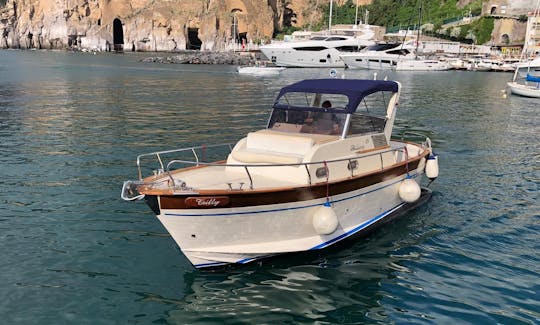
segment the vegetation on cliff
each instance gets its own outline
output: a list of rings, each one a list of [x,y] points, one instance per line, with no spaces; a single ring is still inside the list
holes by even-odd
[[[473,0],[467,5],[462,7],[458,6],[458,0],[374,0],[372,4],[358,7],[358,19],[364,21],[367,17],[370,24],[385,26],[391,32],[400,29],[416,29],[420,25],[425,33],[451,40],[480,44],[487,43],[490,39],[494,24],[492,18],[484,17],[477,20],[472,20],[471,24],[453,28],[442,28],[443,25],[467,16],[479,16],[482,8],[482,0]],[[356,16],[356,1],[349,0],[341,6],[333,5],[332,24],[353,24]],[[314,26],[314,29],[325,29],[329,16],[329,4],[325,4],[323,10],[324,14],[322,20]],[[296,29],[289,27],[281,32],[291,32]],[[420,6],[422,10],[422,17],[420,23]]]

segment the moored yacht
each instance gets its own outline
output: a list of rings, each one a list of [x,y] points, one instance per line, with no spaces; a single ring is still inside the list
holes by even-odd
[[[277,97],[266,128],[252,132],[232,145],[211,145],[156,152],[137,156],[138,180],[125,182],[120,196],[127,201],[144,199],[193,265],[198,268],[212,267],[228,264],[242,264],[279,254],[320,250],[386,223],[405,211],[427,201],[431,192],[419,186],[424,174],[432,180],[438,176],[437,157],[432,153],[431,142],[427,137],[423,143],[392,139],[391,135],[397,111],[401,84],[392,81],[334,79],[315,79],[301,81],[282,88]]]
[[[341,57],[347,68],[356,69],[367,69],[384,70],[393,69],[399,60],[412,60],[416,57],[414,53],[415,49],[410,43],[379,43],[374,45],[370,46],[359,52],[342,54]]]
[[[370,25],[355,25],[351,28],[333,29],[329,31],[321,33],[313,33],[309,39],[305,40],[297,40],[276,42],[266,45],[260,47],[261,52],[273,63],[278,66],[289,67],[345,67],[340,55],[344,53],[358,51],[374,43],[373,39],[374,33]]]

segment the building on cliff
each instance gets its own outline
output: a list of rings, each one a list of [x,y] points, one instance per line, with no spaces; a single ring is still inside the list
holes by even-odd
[[[212,0],[190,1],[175,0],[167,1],[139,0],[5,0],[0,3],[0,48],[57,48],[76,47],[99,50],[156,51],[171,51],[189,49],[224,50],[236,43],[256,43],[270,40],[275,30],[287,25],[300,26],[320,13],[316,4],[309,0],[270,0],[266,1],[250,0]]]

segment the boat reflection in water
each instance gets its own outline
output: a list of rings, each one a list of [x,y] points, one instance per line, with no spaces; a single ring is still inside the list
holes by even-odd
[[[280,254],[323,249],[349,237],[363,233],[390,220],[399,213],[426,201],[431,192],[418,186],[424,174],[433,180],[438,174],[437,159],[433,152],[428,138],[421,144],[391,139],[399,99],[401,84],[393,81],[335,79],[314,79],[301,81],[285,87],[279,92],[266,128],[249,133],[235,144],[194,147],[144,154],[137,157],[138,180],[124,182],[121,197],[126,200],[145,199],[187,258],[197,268],[211,267],[233,263],[241,264]],[[155,167],[148,168],[150,161]]]

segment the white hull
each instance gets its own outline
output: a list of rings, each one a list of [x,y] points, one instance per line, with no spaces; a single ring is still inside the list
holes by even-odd
[[[356,69],[382,70],[389,70],[394,68],[400,58],[396,57],[386,57],[364,56],[357,54],[347,54],[341,56],[341,57],[347,68]]]
[[[397,63],[395,67],[395,71],[444,71],[450,69],[449,65],[445,62],[434,60],[402,60]]]
[[[393,45],[396,47],[385,48],[389,45],[376,45],[360,52],[343,54],[341,57],[347,67],[353,69],[387,70],[394,69],[398,61],[414,60],[415,58],[414,52],[415,50],[410,44],[398,45]]]
[[[239,74],[260,75],[277,75],[282,71],[286,69],[285,67],[259,67],[253,66],[255,67],[238,67],[237,70]]]
[[[507,85],[510,90],[511,93],[517,95],[526,97],[539,98],[540,98],[540,89],[539,87],[535,85],[531,85],[521,84],[514,82],[508,82]]]
[[[341,53],[337,50],[332,48],[319,51],[308,51],[296,50],[288,48],[280,49],[281,48],[271,49],[267,49],[261,48],[261,50],[266,57],[272,61],[275,65],[283,67],[322,67],[320,68],[344,67],[345,65],[340,57]]]
[[[314,212],[324,204],[326,200],[321,199],[290,203],[252,207],[205,210],[201,209],[179,210],[162,210],[158,218],[193,265],[198,268],[209,267],[232,263],[242,264],[270,256],[287,253],[322,249],[360,232],[377,222],[381,221],[406,204],[398,196],[398,190],[404,176],[397,178],[362,189],[331,197],[330,203],[338,218],[339,225],[336,231],[329,235],[319,235],[314,229],[312,223]],[[423,166],[419,166],[418,171],[423,170]],[[422,174],[418,173],[418,182]]]

